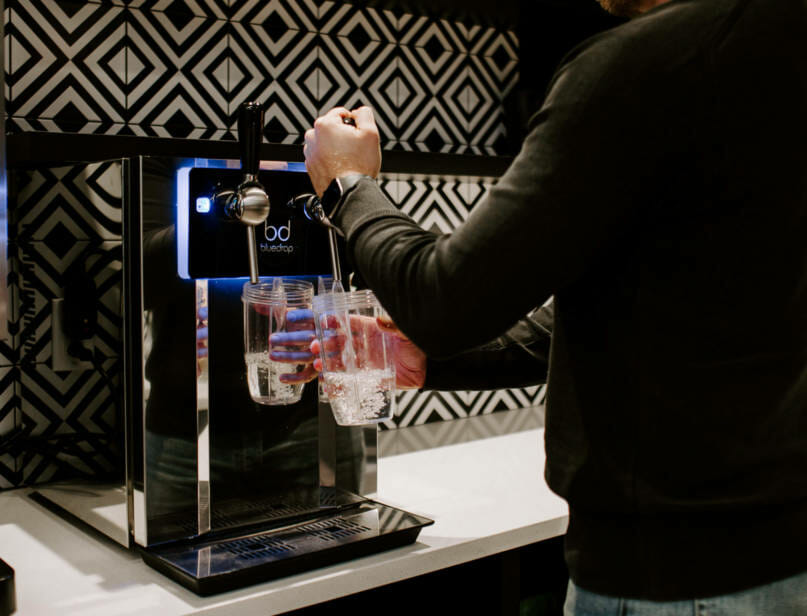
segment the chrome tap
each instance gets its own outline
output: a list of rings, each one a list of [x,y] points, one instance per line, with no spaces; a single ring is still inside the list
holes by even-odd
[[[342,286],[342,274],[337,243],[337,235],[342,235],[342,232],[332,224],[325,214],[323,207],[319,198],[316,194],[310,193],[304,193],[296,196],[289,200],[285,207],[295,210],[301,211],[308,220],[327,228],[328,232],[329,247],[332,270],[333,282],[334,286]]]
[[[327,228],[328,232],[330,255],[332,267],[333,283],[334,288],[342,288],[342,275],[337,243],[337,235],[342,235],[341,231],[331,223],[325,212],[320,199],[316,194],[306,193],[294,197],[287,203],[287,207],[294,209],[300,208],[307,219]],[[347,116],[342,118],[342,123],[351,126],[355,127],[356,123],[354,118]]]
[[[260,160],[260,147],[262,142],[264,113],[263,107],[258,102],[247,102],[241,106],[238,122],[238,135],[241,151],[241,168],[244,174],[243,180],[234,191],[228,190],[219,191],[214,198],[214,203],[222,205],[226,216],[238,220],[246,226],[250,276],[250,282],[256,285],[258,281],[258,260],[256,248],[255,227],[266,220],[270,211],[270,202],[266,191],[258,179]]]

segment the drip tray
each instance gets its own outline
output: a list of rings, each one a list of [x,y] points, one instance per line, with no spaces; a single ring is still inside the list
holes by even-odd
[[[201,537],[195,540],[159,545],[141,550],[142,559],[150,566],[199,595],[210,595],[290,575],[413,543],[423,527],[432,524],[432,520],[372,501],[365,501],[350,509],[266,531],[252,530],[247,534],[232,533],[215,538]]]

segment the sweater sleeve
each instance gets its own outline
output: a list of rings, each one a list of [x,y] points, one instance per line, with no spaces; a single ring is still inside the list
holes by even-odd
[[[630,96],[632,81],[641,77],[615,67],[620,44],[606,41],[583,49],[558,72],[543,108],[532,118],[529,134],[513,163],[485,198],[453,233],[441,235],[424,230],[389,203],[378,186],[370,179],[360,181],[333,219],[345,235],[350,255],[363,280],[371,287],[401,330],[432,358],[447,358],[475,348],[503,334],[534,307],[541,305],[553,294],[576,281],[614,245],[628,235],[643,186],[642,178],[658,164],[655,131],[651,116],[656,102],[651,94],[638,101]]]
[[[547,377],[549,352],[553,318],[553,304],[549,303],[532,312],[499,338],[478,348],[447,359],[429,359],[427,363],[426,380],[422,390],[482,390],[532,386],[545,383]]]

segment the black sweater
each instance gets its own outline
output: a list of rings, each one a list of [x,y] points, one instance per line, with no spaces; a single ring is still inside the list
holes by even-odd
[[[548,484],[571,505],[566,553],[571,576],[581,587],[607,594],[663,600],[723,594],[807,570],[807,8],[802,0],[674,0],[579,46],[561,65],[519,155],[485,200],[453,234],[440,236],[421,230],[386,201],[371,180],[362,181],[337,216],[356,267],[404,332],[432,358],[427,386],[462,388],[518,386],[544,378],[548,323],[543,313],[511,330],[505,344],[487,344],[554,295],[554,319],[549,362],[546,439]]]

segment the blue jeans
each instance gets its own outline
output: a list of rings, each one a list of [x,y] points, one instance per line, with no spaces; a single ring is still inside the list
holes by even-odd
[[[570,581],[564,608],[564,616],[803,616],[807,615],[807,572],[795,576],[735,593],[700,599],[663,602],[617,598],[602,595],[584,590]]]

